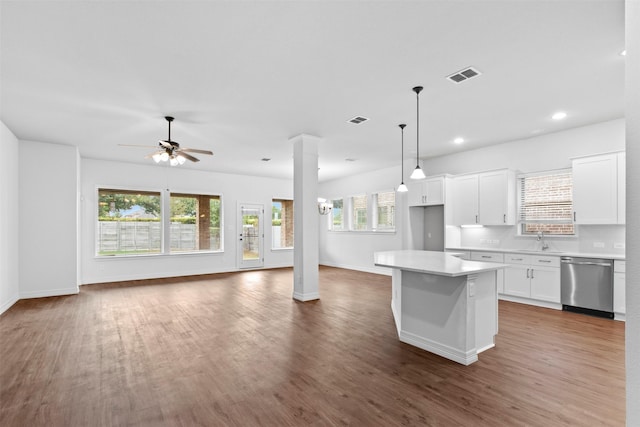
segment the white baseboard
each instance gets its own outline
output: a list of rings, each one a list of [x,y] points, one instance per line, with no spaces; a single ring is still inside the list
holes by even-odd
[[[320,297],[319,292],[305,293],[294,292],[292,297],[296,300],[303,302],[320,299]]]
[[[465,365],[470,365],[478,360],[477,351],[464,352],[443,344],[430,340],[429,340],[406,331],[401,331],[400,336],[400,341],[404,342],[456,362]]]
[[[17,295],[10,297],[6,302],[1,305],[0,306],[0,314],[4,313],[7,310],[16,303],[19,299],[18,295]]]
[[[320,265],[332,267],[352,270],[370,273],[383,275],[390,276],[392,275],[392,269],[384,267],[379,267],[371,266],[373,267],[363,266],[358,266],[339,263],[327,262],[320,261]]]
[[[503,294],[499,294],[498,297],[499,300],[503,300],[513,302],[530,305],[547,308],[558,310],[562,310],[562,305],[558,303],[549,302],[526,298],[508,295]]]
[[[37,298],[59,296],[79,294],[79,289],[76,285],[76,287],[56,289],[46,290],[40,291],[20,292],[20,299],[24,299]]]

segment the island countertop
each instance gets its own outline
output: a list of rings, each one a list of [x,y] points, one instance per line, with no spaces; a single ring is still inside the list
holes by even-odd
[[[463,260],[458,258],[455,253],[449,252],[428,251],[414,250],[400,250],[396,251],[374,252],[374,264],[377,266],[393,268],[421,273],[433,274],[450,277],[455,277],[496,270],[507,267],[507,265],[498,263]]]

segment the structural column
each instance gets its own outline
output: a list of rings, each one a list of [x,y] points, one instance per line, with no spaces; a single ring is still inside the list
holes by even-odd
[[[319,299],[319,273],[318,269],[319,261],[319,223],[317,206],[318,188],[318,146],[319,138],[303,134],[291,139],[294,153],[294,285],[293,298],[300,301],[306,301]]]

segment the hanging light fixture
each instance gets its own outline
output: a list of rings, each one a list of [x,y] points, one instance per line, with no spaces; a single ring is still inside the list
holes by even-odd
[[[404,129],[406,126],[406,124],[399,124],[398,126],[400,127],[401,131],[401,183],[396,191],[401,192],[407,192],[408,190],[407,186],[404,184],[403,180],[404,174],[403,170],[404,152],[403,137],[404,133]]]
[[[417,137],[416,160],[417,165],[409,178],[417,180],[419,179],[423,179],[426,177],[423,171],[420,167],[419,162],[419,102],[419,93],[423,90],[423,86],[417,86],[412,89],[416,94],[417,106],[417,128],[416,133]]]

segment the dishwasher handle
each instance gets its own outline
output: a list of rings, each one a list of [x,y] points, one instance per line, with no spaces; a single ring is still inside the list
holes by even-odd
[[[611,263],[602,262],[596,262],[578,261],[568,260],[562,259],[561,262],[566,264],[581,265],[590,265],[606,267],[611,267]]]

